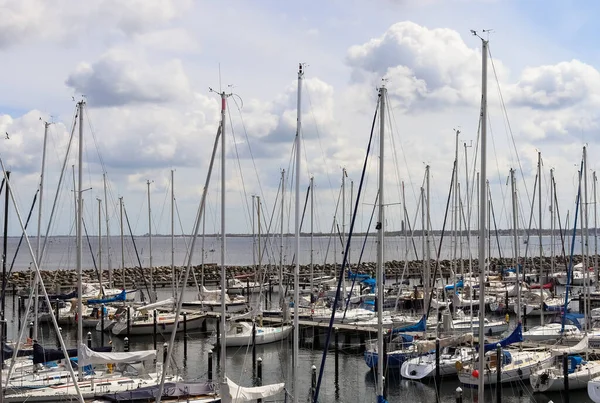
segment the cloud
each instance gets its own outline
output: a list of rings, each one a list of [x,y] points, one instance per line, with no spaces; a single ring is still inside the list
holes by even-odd
[[[92,106],[110,106],[125,105],[131,103],[165,103],[187,98],[190,94],[190,87],[188,79],[179,60],[172,60],[157,64],[151,64],[141,55],[136,56],[123,50],[114,49],[104,54],[98,61],[91,64],[83,62],[79,64],[66,80],[66,84],[80,94],[85,94]]]
[[[511,103],[515,105],[543,109],[560,109],[570,107],[595,98],[600,89],[600,72],[590,65],[577,60],[573,60],[566,62],[562,62],[552,65],[547,65],[526,68],[522,73],[517,83],[510,89]]]
[[[0,49],[5,49],[21,43],[37,41],[48,42],[71,42],[80,40],[82,35],[91,36],[98,34],[105,36],[117,34],[128,36],[144,33],[163,27],[181,16],[192,5],[190,0],[91,0],[84,2],[74,2],[66,0],[57,0],[50,2],[43,0],[0,0],[2,15],[0,22]]]
[[[354,83],[368,83],[376,86],[381,78],[387,78],[389,91],[405,109],[430,108],[461,105],[478,105],[480,98],[481,56],[479,51],[466,45],[457,31],[444,28],[429,29],[412,22],[400,22],[393,25],[380,37],[374,38],[363,44],[350,47],[347,54],[347,63],[352,69],[352,79]],[[505,69],[500,62],[496,62],[496,67],[502,77]]]

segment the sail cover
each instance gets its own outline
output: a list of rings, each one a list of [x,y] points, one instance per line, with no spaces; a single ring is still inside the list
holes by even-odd
[[[469,333],[466,333],[461,335],[445,338],[440,338],[440,348],[470,343],[473,341],[473,335]],[[426,340],[422,341],[417,341],[415,344],[419,353],[423,353],[435,350],[436,344],[435,340]]]
[[[43,347],[37,343],[33,343],[33,364],[39,364],[63,359],[65,357],[64,353],[62,349],[48,349]],[[96,348],[90,351],[106,352],[110,352],[112,349],[111,345],[107,347],[102,347]],[[76,357],[78,353],[77,349],[68,349],[67,353],[69,357]],[[86,349],[88,349],[86,345]]]
[[[586,335],[580,342],[573,346],[556,347],[551,350],[552,356],[559,356],[565,353],[570,354],[575,354],[584,352],[588,347],[588,336]]]
[[[210,383],[200,383],[165,383],[162,397],[175,397],[184,399],[188,397],[207,396],[215,393],[214,386]],[[160,387],[158,384],[151,386],[121,392],[103,395],[101,400],[115,402],[151,401],[154,401],[158,395]]]
[[[81,350],[81,357],[78,358],[81,365],[96,364],[121,363],[130,363],[143,361],[156,358],[156,350],[146,350],[131,352],[97,352],[90,349],[82,343],[80,346]]]
[[[101,299],[89,299],[87,300],[87,304],[103,304],[115,302],[125,301],[126,299],[126,294],[127,294],[125,290],[121,290],[123,291],[119,294],[112,297]]]
[[[495,349],[499,343],[501,347],[505,347],[511,344],[523,341],[522,326],[520,322],[517,326],[509,336],[504,339],[494,343],[484,344],[484,353]]]
[[[150,310],[159,307],[167,305],[174,305],[175,301],[173,297],[168,298],[168,299],[145,305],[135,308],[137,310]]]
[[[426,315],[422,315],[424,316],[420,319],[420,321],[413,325],[406,326],[399,328],[394,329],[390,332],[393,334],[411,332],[424,332],[426,329],[426,319],[427,319]]]
[[[257,387],[243,387],[238,385],[228,378],[227,379],[227,383],[232,403],[238,403],[251,401],[259,399],[264,399],[275,395],[283,391],[285,384],[283,383],[273,384]]]

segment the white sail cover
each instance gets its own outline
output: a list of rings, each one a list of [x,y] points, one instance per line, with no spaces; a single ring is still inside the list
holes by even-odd
[[[552,349],[551,352],[553,356],[559,356],[565,354],[563,353],[572,354],[581,353],[585,351],[588,347],[588,337],[587,335],[582,338],[580,342],[573,346],[557,347]]]
[[[227,384],[232,403],[238,403],[252,401],[259,399],[264,399],[275,395],[283,391],[285,384],[283,383],[273,384],[257,387],[243,387],[238,385],[228,378],[227,379]]]
[[[205,301],[219,302],[221,299],[222,292],[219,288],[219,290],[209,290],[203,286],[201,286],[200,300]],[[226,303],[230,303],[230,299],[227,294],[225,289],[225,299]]]
[[[79,361],[81,365],[119,363],[131,363],[154,359],[156,358],[156,350],[146,350],[131,352],[96,352],[90,349],[84,344],[80,344],[80,354]]]
[[[135,308],[137,310],[150,310],[159,307],[167,305],[174,305],[175,301],[173,297],[168,298],[168,299],[145,305]]]
[[[452,337],[444,338],[440,339],[440,348],[456,345],[472,343],[473,339],[473,335],[469,333],[468,333]],[[415,343],[417,347],[418,352],[421,353],[427,352],[433,350],[435,350],[436,346],[435,340],[426,340],[424,341],[418,341]]]

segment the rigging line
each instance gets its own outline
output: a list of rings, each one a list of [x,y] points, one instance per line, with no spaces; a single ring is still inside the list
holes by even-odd
[[[310,94],[309,86],[305,85],[303,88],[308,98],[311,115],[313,119],[320,148],[323,159],[323,161],[328,161],[327,157],[324,150],[321,139],[320,131],[314,113],[314,111]],[[325,164],[325,173],[329,184],[329,188],[331,192],[332,200],[333,202],[335,199],[335,194],[333,191],[334,188],[332,182],[329,168],[328,164]]]
[[[491,121],[491,117],[489,113],[488,111],[488,126],[490,130],[490,135],[493,149],[494,153],[498,179],[498,183],[502,183],[502,177],[501,177],[499,165],[498,160],[498,154],[496,148],[492,126]],[[506,196],[504,192],[504,188],[500,187],[503,204],[502,203],[503,208],[503,212],[505,207]],[[501,220],[502,215],[501,213],[500,218]],[[490,199],[491,197],[491,192],[490,194]]]
[[[366,229],[362,245],[360,254],[356,264],[357,272],[362,262],[363,255],[365,250],[373,218],[376,211],[379,194],[379,191],[378,191],[374,202],[367,229]],[[347,296],[343,315],[342,322],[345,320],[346,314],[354,288],[357,277],[355,274],[352,282],[350,291]]]
[[[525,177],[521,162],[517,148],[511,124],[508,115],[504,99],[502,93],[500,84],[495,66],[494,60],[492,56],[490,47],[488,45],[488,53],[490,57],[490,60],[495,79],[498,87],[502,109],[504,115],[507,123],[514,150],[521,175],[524,182],[525,189],[528,200],[531,202],[531,198],[528,191],[525,181]]]
[[[341,192],[342,190],[340,185],[340,192],[338,193],[338,197],[336,205],[334,212],[332,225],[331,230],[329,234],[324,260],[324,264],[326,264],[329,253],[331,242],[335,232],[335,228],[337,221],[337,215],[339,207],[341,196]]]
[[[410,173],[410,169],[406,157],[406,153],[403,147],[402,141],[400,142],[400,146],[402,153],[404,162],[406,169],[406,173],[410,184],[414,199],[416,202],[417,198],[416,192],[412,178]],[[390,105],[391,101],[387,92],[386,95],[386,103],[388,110],[388,120],[393,118],[394,124],[393,126],[390,121],[391,128],[398,127],[396,121],[395,116],[392,112]],[[392,152],[396,160],[398,159],[397,156],[396,148],[394,145],[392,148]],[[390,136],[393,144],[394,144],[394,136]]]
[[[348,254],[353,232],[360,200],[361,193],[363,189],[365,174],[371,150],[377,118],[379,104],[381,101],[378,95],[376,108],[374,113],[369,141],[367,147],[356,198],[354,212],[351,222],[343,260],[340,271],[340,275],[338,281],[335,298],[333,302],[331,315],[327,332],[326,341],[324,345],[329,346],[330,344],[333,325],[338,302],[340,298],[340,290],[343,282],[345,269],[348,261]],[[327,349],[325,349],[322,355],[318,378],[313,397],[313,401],[314,403],[318,402],[318,398],[324,372],[327,355]]]
[[[100,163],[103,171],[104,173],[106,170],[106,166],[103,158],[101,153],[100,152],[100,147],[98,142],[96,136],[95,130],[91,120],[89,109],[87,103],[84,103],[85,112],[86,112],[84,115],[87,120],[90,131],[98,157]]]
[[[164,186],[164,197],[158,220],[154,218],[152,221],[154,233],[158,234],[159,232],[158,227],[159,229],[162,225],[162,221],[164,217],[165,211],[166,211],[167,201],[168,199],[170,202],[170,195],[171,181],[170,174],[167,180],[167,182],[168,186]]]
[[[437,278],[438,269],[440,269],[440,257],[442,249],[443,242],[446,230],[446,226],[448,218],[448,213],[450,209],[450,205],[452,196],[452,190],[454,185],[455,173],[457,169],[457,160],[455,159],[452,173],[445,211],[441,234],[440,236],[439,245],[437,252],[435,269],[433,275],[433,279]],[[429,299],[427,306],[426,318],[429,317],[430,312],[431,308],[431,304],[433,297],[434,292],[430,292]]]
[[[241,109],[236,100],[235,97],[231,97],[234,102],[239,113],[242,126],[246,141],[250,154],[251,160],[253,165],[257,180],[261,196],[264,200],[264,194],[258,171],[252,150],[251,145],[245,124],[245,123]],[[233,132],[233,124],[232,126],[232,134]],[[231,115],[230,117],[230,123],[231,121]],[[237,148],[236,151],[237,154]]]
[[[98,279],[99,283],[102,284],[102,275],[98,269],[90,240],[85,221],[82,216],[82,222],[87,241],[95,272],[96,272]],[[105,293],[103,287],[99,287],[102,289],[100,291],[102,296],[104,297]]]
[[[20,239],[12,259],[9,270],[7,274],[8,279],[12,273],[14,265],[24,238],[26,232],[22,232]],[[27,230],[28,225],[36,204],[37,199],[39,192],[39,187],[34,195],[32,204],[25,223],[24,229]],[[4,185],[4,178],[0,187],[0,194]],[[41,265],[41,262],[38,262],[38,265]]]
[[[488,194],[493,223],[494,225],[495,235],[497,243],[500,264],[502,264],[502,251],[499,238],[499,234],[496,219],[491,191],[491,187],[488,187]],[[491,257],[491,250],[490,252],[489,251]]]
[[[230,108],[227,108],[228,115],[230,123],[231,129],[231,133],[234,141],[233,142],[236,155],[236,158],[240,176],[242,187],[242,203],[246,205],[248,215],[245,217],[246,221],[246,225],[249,226],[250,224],[248,220],[252,216],[251,209],[248,203],[248,196],[245,183],[239,155],[235,133]],[[222,158],[226,158],[226,156],[222,154]],[[225,189],[222,190],[225,191]]]
[[[527,241],[525,249],[524,260],[523,266],[524,265],[525,266],[528,255],[530,240],[530,237],[532,222],[534,218],[534,205],[536,198],[536,191],[538,184],[538,175],[536,175],[535,178],[533,193],[533,199],[531,203],[531,208],[530,213],[529,222],[526,233],[527,237]]]
[[[553,184],[554,192],[554,200],[555,208],[557,215],[557,219],[559,227],[559,232],[561,240],[561,246],[563,259],[566,261],[565,241],[563,236],[563,232],[561,220],[560,215],[560,211],[558,203],[558,199],[556,189],[556,185],[555,180]],[[566,226],[565,229],[566,231]]]
[[[310,185],[309,184],[306,194],[306,196],[304,204],[300,223],[300,233],[301,233],[304,221],[305,215],[309,200],[311,189]],[[291,266],[295,265],[295,256],[296,258],[295,252],[292,256]]]
[[[143,266],[142,266],[136,244],[131,227],[127,212],[125,205],[123,203],[123,210],[129,231],[131,240],[133,245],[136,257],[138,262],[139,268],[143,280],[144,286],[150,296],[150,292],[147,280],[143,270]],[[142,290],[140,288],[140,295],[143,302],[145,300],[144,295]]]

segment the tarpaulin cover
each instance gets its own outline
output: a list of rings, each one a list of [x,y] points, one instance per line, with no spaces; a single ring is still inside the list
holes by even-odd
[[[33,348],[33,364],[39,364],[47,362],[52,361],[60,360],[65,358],[64,352],[60,349],[47,349],[43,347],[38,343],[34,343]],[[95,348],[94,347],[94,351],[105,352],[110,352],[112,349],[112,346]],[[67,352],[69,357],[76,357],[78,353],[77,349],[68,349]]]
[[[399,328],[394,329],[390,332],[393,334],[401,333],[414,332],[424,332],[426,329],[426,322],[427,318],[426,315],[423,315],[419,322],[413,325],[411,325]]]
[[[511,344],[523,341],[522,326],[520,322],[510,335],[504,339],[497,342],[486,344],[484,346],[484,353],[495,349],[499,343],[501,347],[505,347]]]
[[[162,397],[173,397],[182,398],[215,394],[214,384],[200,382],[198,383],[165,383]],[[118,402],[153,401],[157,398],[160,389],[159,385],[155,385],[117,393],[103,395],[100,399],[112,402]]]
[[[96,364],[123,363],[130,363],[143,361],[156,358],[156,350],[148,350],[124,352],[102,352],[94,351],[83,344],[80,345],[81,351],[81,355],[80,359],[81,365]]]
[[[112,297],[101,299],[89,299],[87,300],[87,304],[104,304],[108,303],[125,301],[126,299],[126,290],[122,290],[121,293]]]

